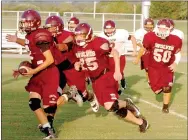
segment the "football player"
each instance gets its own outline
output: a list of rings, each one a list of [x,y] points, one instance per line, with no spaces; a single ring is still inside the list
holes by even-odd
[[[169,113],[169,106],[171,94],[171,90],[173,85],[173,77],[176,66],[179,62],[179,59],[177,59],[177,54],[181,51],[182,45],[182,40],[178,37],[175,35],[170,34],[171,26],[171,24],[168,19],[162,19],[158,21],[155,32],[150,32],[145,35],[143,41],[143,45],[146,50],[150,53],[149,57],[148,68],[148,73],[150,84],[151,89],[153,90],[155,94],[159,94],[159,93],[163,92],[163,106],[162,111],[165,113]]]
[[[68,29],[70,32],[74,32],[74,31],[76,27],[79,23],[80,22],[78,18],[76,17],[71,17],[69,21],[68,22]]]
[[[61,78],[66,78],[66,80],[65,85],[67,81],[68,86],[76,86],[76,87],[83,98],[84,101],[88,100],[94,112],[97,112],[99,108],[99,105],[96,99],[94,94],[91,93],[86,90],[85,77],[85,73],[76,71],[73,66],[72,63],[73,63],[72,56],[73,58],[72,50],[73,40],[73,36],[72,32],[71,32],[64,30],[64,26],[63,22],[61,18],[57,16],[51,16],[46,19],[45,28],[46,28],[51,32],[54,37],[54,41],[56,42],[56,45],[62,53],[60,57],[59,61],[57,64],[58,70],[59,68],[60,73],[64,73],[62,74],[66,76]],[[59,105],[62,101],[62,97],[61,96],[58,100],[57,104]],[[60,86],[62,89],[62,91],[64,87]]]
[[[140,113],[138,108],[134,105],[130,98],[125,100],[127,101],[120,100],[117,92],[118,86],[118,81],[121,80],[122,76],[120,70],[120,62],[119,55],[117,50],[113,48],[111,50],[109,42],[105,39],[100,37],[94,37],[93,35],[93,31],[90,25],[86,23],[80,23],[76,28],[74,33],[75,35],[75,45],[73,48],[74,54],[75,52],[76,61],[74,65],[76,70],[78,71],[82,71],[87,72],[92,82],[92,87],[95,94],[101,106],[105,106],[103,107],[108,111],[116,112],[115,113],[116,115],[136,124],[139,125],[140,131],[140,132],[144,132],[146,131],[148,127],[148,123],[145,119],[141,118],[139,118]],[[115,62],[115,71],[111,71],[107,68],[109,68],[109,56],[108,58],[109,53],[112,55]]]
[[[126,49],[124,45],[125,45],[126,41],[131,40],[131,41],[133,45],[133,56],[136,56],[137,51],[136,48],[136,41],[134,36],[130,35],[129,34],[127,30],[123,29],[116,29],[116,27],[115,22],[111,20],[106,20],[108,21],[105,21],[103,28],[104,31],[103,32],[99,34],[99,36],[104,38],[108,40],[110,43],[111,48],[116,48],[118,50],[120,58],[120,70],[123,77],[121,80],[121,84],[122,90],[125,90],[127,85],[124,77],[124,70],[126,62],[125,52],[125,48]],[[110,59],[109,58],[110,66],[110,70],[114,71],[114,62],[112,56],[113,55],[109,55]],[[121,94],[121,90],[119,90],[120,95]]]
[[[144,28],[141,28],[135,31],[134,35],[136,39],[137,43],[137,44],[140,48],[140,49],[136,58],[133,62],[134,64],[138,64],[140,59],[141,59],[140,66],[141,66],[141,70],[143,70],[144,69],[146,73],[146,77],[149,85],[149,80],[147,70],[148,72],[148,60],[149,52],[144,50],[142,43],[143,39],[145,34],[149,32],[152,32],[154,28],[154,22],[152,18],[147,18],[146,20],[145,18],[144,24]]]
[[[22,15],[19,23],[20,25],[20,30],[26,33],[25,39],[21,39],[14,35],[6,35],[7,41],[14,42],[22,45],[26,48],[29,53],[31,59],[32,67],[33,68],[29,68],[28,67],[29,71],[23,75],[28,76],[32,76],[27,84],[26,89],[29,93],[29,105],[31,109],[35,114],[40,123],[40,128],[41,132],[45,133],[46,137],[43,139],[50,139],[55,137],[54,133],[55,131],[53,127],[53,123],[54,117],[57,107],[57,100],[59,96],[57,93],[57,89],[59,84],[59,73],[57,68],[55,65],[54,57],[54,53],[57,50],[52,39],[51,33],[45,29],[39,28],[41,24],[41,19],[40,15],[37,11],[33,10],[25,10]],[[75,96],[76,92],[75,89],[71,89],[71,91],[69,91],[65,94],[63,94],[64,101],[68,100]],[[41,100],[43,104],[43,109],[41,106]]]

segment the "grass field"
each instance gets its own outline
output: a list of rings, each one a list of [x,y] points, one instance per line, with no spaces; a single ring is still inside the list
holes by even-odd
[[[133,125],[115,117],[112,113],[108,113],[101,107],[98,113],[87,112],[90,106],[86,102],[83,107],[79,108],[75,103],[71,102],[58,109],[54,123],[59,139],[144,139],[142,140],[151,139],[180,139],[178,140],[187,139],[187,63],[180,63],[176,73],[176,82],[173,89],[172,102],[170,109],[171,109],[170,114],[164,114],[161,112],[162,102],[162,95],[155,96],[149,88],[145,79],[145,75],[143,71],[140,71],[139,66],[134,66],[131,62],[127,62],[125,73],[128,84],[128,89],[126,89],[125,94],[120,97],[123,99],[128,95],[137,97],[139,100],[137,104],[141,110],[143,115],[147,118],[151,126],[147,132],[143,134],[139,133],[137,125]],[[12,69],[16,68],[18,63],[24,59],[6,58],[2,58],[2,140],[35,140],[42,139],[43,135],[37,128],[38,123],[28,105],[28,94],[24,88],[28,79],[20,76],[16,81],[12,76]]]

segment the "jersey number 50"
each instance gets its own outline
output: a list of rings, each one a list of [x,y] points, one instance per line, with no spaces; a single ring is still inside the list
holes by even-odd
[[[157,47],[154,51],[154,57],[155,61],[159,62],[163,61],[161,62],[168,63],[171,57],[171,51],[161,49],[157,49]],[[162,53],[163,51],[163,55],[159,53]]]

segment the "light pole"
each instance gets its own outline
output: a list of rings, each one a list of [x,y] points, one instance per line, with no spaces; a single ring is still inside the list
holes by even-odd
[[[96,7],[96,1],[94,1],[94,5],[93,12],[93,18],[95,19]]]

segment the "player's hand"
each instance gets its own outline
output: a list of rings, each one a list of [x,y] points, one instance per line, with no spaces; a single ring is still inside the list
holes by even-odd
[[[137,65],[139,63],[139,59],[137,58],[136,57],[133,61],[133,64]]]
[[[18,70],[13,70],[13,72],[12,76],[16,79],[18,78],[20,74]]]
[[[121,72],[117,72],[115,71],[114,75],[113,75],[115,80],[118,81],[120,81],[122,79],[122,75]]]
[[[75,62],[74,66],[77,71],[81,71],[81,62]]]
[[[135,51],[133,51],[132,55],[133,57],[137,56],[137,52]]]
[[[31,68],[27,67],[29,71],[27,73],[23,73],[24,76],[32,76],[32,75],[37,73],[36,70]]]
[[[171,71],[174,72],[176,71],[176,68],[177,64],[175,62],[173,63],[169,66],[168,66]]]
[[[7,34],[6,37],[7,41],[10,42],[16,42],[17,40],[17,33],[16,31],[15,35],[13,35]]]

